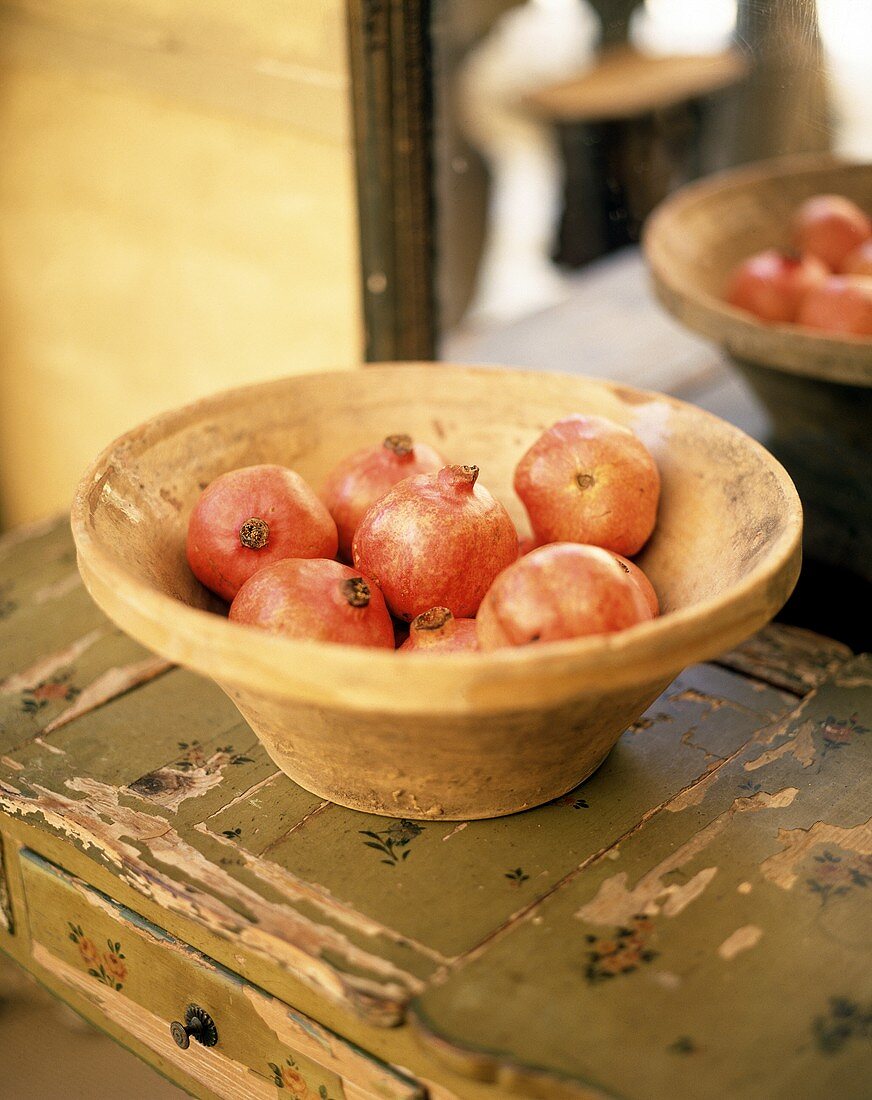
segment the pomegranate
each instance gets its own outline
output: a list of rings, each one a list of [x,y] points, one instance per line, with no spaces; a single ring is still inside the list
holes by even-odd
[[[593,546],[562,542],[540,547],[517,561],[498,576],[482,602],[477,619],[478,638],[481,649],[486,650],[613,632],[652,619],[652,612],[639,586],[608,550]]]
[[[514,486],[526,509],[538,543],[571,541],[601,546],[630,557],[641,549],[655,526],[660,487],[659,473],[653,458],[633,432],[605,418],[575,414],[560,421],[544,432],[520,460],[515,472]]]
[[[195,576],[208,588],[226,600],[232,600],[243,583],[264,566],[288,557],[305,558],[334,557],[337,549],[336,526],[328,511],[302,477],[292,470],[278,465],[257,465],[233,470],[218,477],[203,491],[190,516],[186,544],[187,560]]]
[[[495,576],[518,557],[518,537],[507,511],[485,488],[477,484],[478,466],[447,465],[436,473],[416,475],[397,484],[365,513],[353,540],[354,567],[373,579],[380,587],[394,615],[407,621],[435,606],[447,606],[457,618],[472,618]]]
[[[518,556],[519,558],[524,556],[537,547],[539,543],[534,535],[519,537],[518,544]]]
[[[804,300],[797,320],[798,324],[834,333],[865,336],[872,336],[872,278],[859,276],[831,276],[824,284],[809,293]]]
[[[377,587],[352,569],[333,560],[287,558],[264,567],[241,586],[229,610],[230,620],[294,638],[394,649],[393,624],[382,596]]]
[[[860,207],[844,196],[830,194],[815,196],[805,201],[798,209],[793,220],[793,242],[798,251],[811,253],[819,258],[832,270],[838,270],[849,253],[866,240],[872,236],[872,223]]]
[[[648,605],[653,617],[657,617],[660,613],[659,601],[655,590],[650,580],[639,566],[619,554],[612,552],[618,562],[640,589]]]
[[[872,276],[872,237],[861,244],[847,255],[840,268],[842,274],[849,275]]]
[[[751,256],[738,265],[730,276],[725,294],[726,301],[747,311],[768,322],[792,322],[796,317],[802,298],[808,290],[822,282],[828,275],[828,268],[815,256],[788,255],[772,249]]]
[[[369,507],[394,485],[407,477],[422,473],[436,472],[446,461],[428,444],[415,443],[408,434],[388,435],[380,445],[361,450],[346,458],[336,466],[328,477],[320,495],[336,523],[339,537],[339,553],[350,561],[353,536],[361,519]]]
[[[478,651],[476,620],[469,618],[456,619],[447,607],[434,607],[414,618],[410,625],[409,638],[400,646],[401,650],[417,652],[445,652]]]

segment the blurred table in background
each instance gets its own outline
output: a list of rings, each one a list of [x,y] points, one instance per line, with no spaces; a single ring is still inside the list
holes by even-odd
[[[659,201],[678,186],[698,176],[707,169],[705,149],[711,142],[707,131],[716,118],[710,109],[715,96],[739,85],[750,72],[749,62],[735,50],[708,56],[649,57],[625,45],[604,51],[598,64],[575,79],[544,88],[527,98],[528,105],[536,114],[553,121],[559,129],[566,172],[566,206],[557,258],[572,265],[637,240],[641,223]]]

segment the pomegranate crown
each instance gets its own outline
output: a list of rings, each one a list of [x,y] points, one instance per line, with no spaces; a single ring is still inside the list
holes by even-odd
[[[406,458],[412,455],[414,447],[414,443],[412,437],[406,433],[398,433],[386,436],[382,443],[383,447],[390,451],[398,458]]]
[[[447,489],[472,491],[479,473],[479,467],[475,465],[447,465],[438,471],[437,477],[441,485]]]

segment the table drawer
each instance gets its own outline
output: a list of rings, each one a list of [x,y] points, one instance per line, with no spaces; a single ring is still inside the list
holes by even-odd
[[[421,1087],[310,1019],[29,850],[21,853],[34,962],[97,1005],[100,1011],[219,1097],[275,1097],[278,1089],[299,1100],[422,1100]],[[198,1005],[214,1022],[218,1042],[209,1048],[192,1039],[187,1050],[179,1047],[171,1034],[170,1023],[184,1020],[187,1006]]]

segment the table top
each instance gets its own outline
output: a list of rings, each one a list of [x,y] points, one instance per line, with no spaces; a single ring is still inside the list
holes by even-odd
[[[0,821],[25,822],[64,845],[69,869],[279,997],[288,972],[316,992],[323,1006],[338,1005],[373,1026],[398,1025],[445,1064],[506,1094],[739,1097],[869,1095],[872,911],[872,662],[835,642],[794,628],[771,627],[722,660],[688,668],[629,731],[593,778],[567,796],[539,809],[490,822],[412,822],[359,814],[312,796],[278,771],[229,700],[210,682],[149,655],[105,620],[80,585],[67,524],[58,522],[0,540]]]
[[[593,122],[627,119],[673,107],[688,100],[708,95],[737,83],[747,75],[749,66],[745,58],[734,50],[711,55],[648,56],[628,46],[619,46],[604,51],[594,66],[573,79],[546,87],[529,96],[528,103],[537,112],[560,121],[571,122]]]

